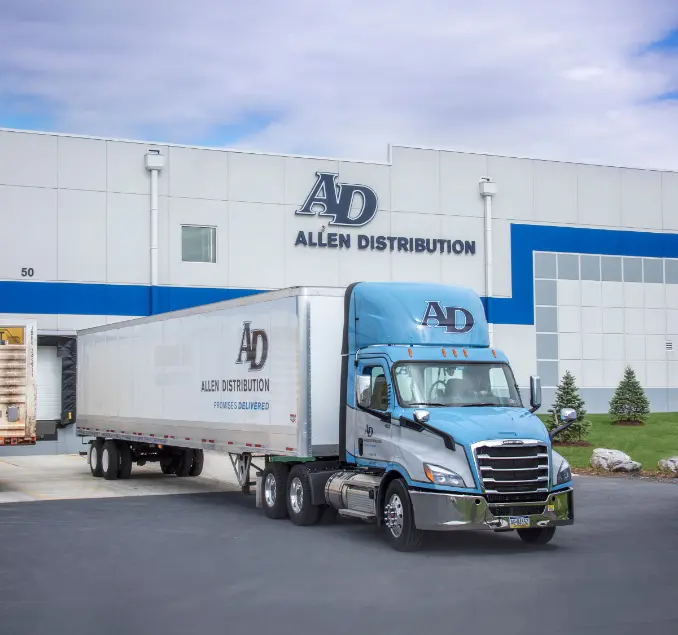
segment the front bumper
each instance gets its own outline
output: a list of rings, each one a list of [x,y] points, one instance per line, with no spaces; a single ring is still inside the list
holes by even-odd
[[[484,497],[477,495],[465,495],[435,492],[410,491],[416,527],[421,530],[436,531],[488,529],[498,531],[503,531],[518,527],[510,519],[515,517],[528,518],[528,524],[521,525],[520,528],[539,528],[574,524],[574,505],[573,492],[572,488],[549,494],[545,502],[488,503]]]

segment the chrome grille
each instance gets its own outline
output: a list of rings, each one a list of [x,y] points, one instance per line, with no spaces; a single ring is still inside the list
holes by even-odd
[[[474,448],[474,454],[484,491],[488,494],[505,494],[514,495],[548,492],[549,482],[549,467],[548,448],[545,444],[535,441],[525,441],[518,443],[505,444],[501,441],[479,443]]]

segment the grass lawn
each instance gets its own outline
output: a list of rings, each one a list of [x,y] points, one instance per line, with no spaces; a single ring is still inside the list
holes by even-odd
[[[579,447],[557,446],[554,449],[568,460],[573,468],[590,468],[590,459],[594,449],[603,448],[621,450],[643,465],[643,471],[657,471],[659,459],[678,456],[678,413],[657,413],[649,416],[645,426],[634,427],[616,426],[611,423],[608,415],[591,414],[585,417],[593,423],[585,440],[591,443],[591,447]]]

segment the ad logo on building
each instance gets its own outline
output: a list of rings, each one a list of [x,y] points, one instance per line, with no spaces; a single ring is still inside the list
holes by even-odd
[[[330,218],[328,225],[353,227],[362,226],[370,222],[376,214],[378,206],[377,194],[369,186],[344,184],[337,181],[338,175],[332,173],[316,172],[316,181],[302,207],[294,213],[298,215],[316,215]]]
[[[476,240],[470,240],[433,237],[395,236],[360,234],[356,236],[347,231],[343,232],[332,231],[331,227],[361,227],[367,225],[375,218],[378,208],[378,198],[374,190],[368,186],[340,183],[337,174],[326,172],[316,172],[316,180],[302,206],[295,211],[295,215],[311,217],[328,218],[327,225],[329,232],[324,225],[320,230],[298,230],[294,247],[337,249],[341,250],[356,247],[359,251],[394,252],[421,254],[433,254],[476,255]]]
[[[250,329],[251,322],[244,322],[239,352],[236,361],[237,364],[249,363],[249,371],[257,371],[262,370],[267,360],[268,352],[268,338],[266,332],[261,329]]]
[[[467,333],[474,327],[474,320],[473,316],[467,309],[460,307],[442,307],[438,301],[428,302],[424,316],[420,324],[426,327],[444,327],[446,333]],[[435,321],[435,324],[430,323]]]

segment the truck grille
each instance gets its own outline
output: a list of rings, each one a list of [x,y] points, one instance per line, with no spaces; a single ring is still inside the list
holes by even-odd
[[[488,494],[500,494],[521,495],[548,492],[549,480],[549,468],[548,449],[546,445],[536,442],[525,441],[521,444],[511,445],[504,445],[500,442],[494,443],[481,443],[474,447],[475,457],[484,490]]]

